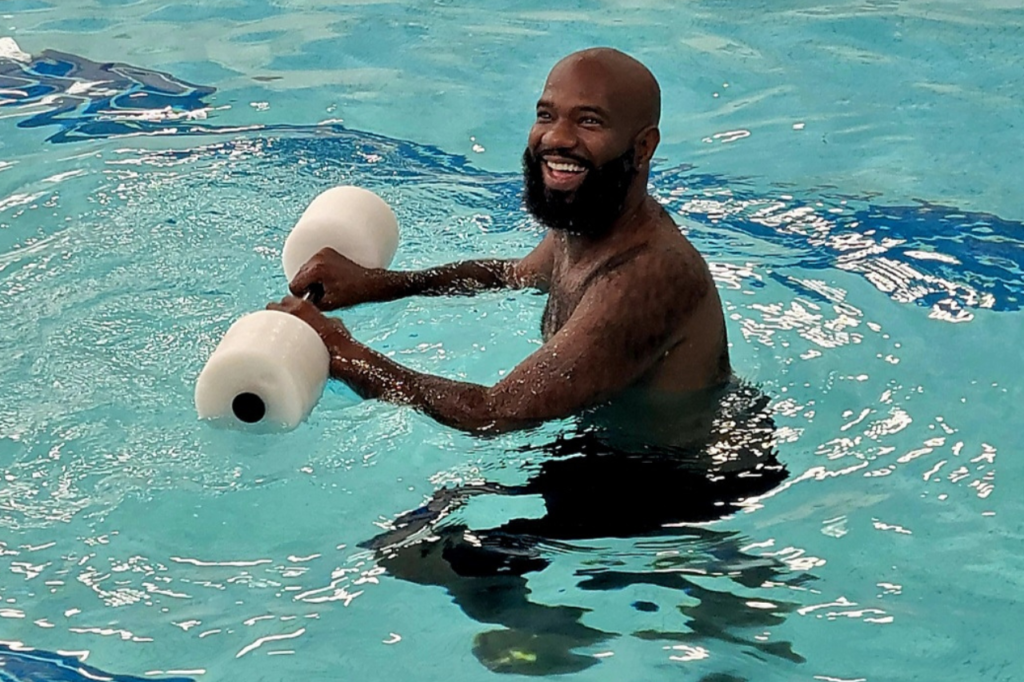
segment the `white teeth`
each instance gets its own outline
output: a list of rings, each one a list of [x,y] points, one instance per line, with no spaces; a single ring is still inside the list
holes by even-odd
[[[575,173],[585,171],[584,167],[570,163],[563,163],[551,161],[547,161],[547,165],[553,170],[563,172],[570,172]]]

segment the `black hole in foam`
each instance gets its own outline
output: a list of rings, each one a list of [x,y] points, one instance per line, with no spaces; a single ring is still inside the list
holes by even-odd
[[[251,393],[241,393],[235,397],[232,403],[232,409],[234,414],[240,421],[251,424],[259,422],[266,415],[266,406],[263,400],[258,395]]]

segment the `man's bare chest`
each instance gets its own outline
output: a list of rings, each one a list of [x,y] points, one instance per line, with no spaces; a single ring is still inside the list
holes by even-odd
[[[561,329],[569,320],[590,288],[613,272],[626,264],[648,246],[642,244],[591,263],[572,265],[556,261],[553,271],[547,302],[542,320],[542,334],[545,341],[549,339]]]
[[[541,329],[543,338],[546,342],[559,331],[568,321],[577,307],[584,293],[581,280],[577,277],[575,282],[570,278],[554,278],[549,289],[547,301],[543,315]]]

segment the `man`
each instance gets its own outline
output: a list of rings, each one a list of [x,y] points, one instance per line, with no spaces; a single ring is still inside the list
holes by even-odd
[[[706,263],[647,189],[651,160],[659,141],[660,92],[655,78],[641,63],[618,51],[601,48],[574,53],[556,64],[546,82],[523,159],[526,207],[549,231],[538,247],[522,259],[469,261],[411,273],[364,269],[329,249],[318,253],[289,284],[294,296],[270,307],[295,314],[319,332],[331,354],[331,373],[363,395],[411,405],[449,426],[481,434],[511,430],[548,420],[578,415],[582,428],[543,445],[525,447],[544,454],[523,467],[528,479],[515,487],[490,482],[439,489],[424,506],[397,517],[388,531],[365,543],[392,575],[414,583],[444,586],[467,616],[501,629],[478,633],[473,652],[491,670],[535,675],[573,672],[597,663],[594,657],[573,652],[615,635],[581,623],[582,608],[534,603],[524,575],[549,565],[545,543],[654,534],[693,534],[686,524],[716,520],[777,485],[787,475],[770,446],[774,427],[765,395],[732,380],[722,306]],[[411,295],[467,294],[500,287],[541,289],[549,295],[542,323],[543,345],[493,388],[413,372],[353,340],[342,323],[319,312],[366,302],[390,300]],[[546,509],[540,518],[512,518],[492,528],[471,530],[450,513],[477,495],[539,496]],[[323,289],[317,305],[296,297]]]
[[[585,412],[601,423],[629,423],[652,438],[652,428],[677,420],[689,400],[727,382],[731,376],[722,306],[706,262],[647,190],[651,160],[659,142],[660,89],[653,75],[638,61],[616,50],[600,48],[573,53],[553,67],[541,95],[523,159],[526,207],[549,231],[537,248],[521,260],[473,260],[418,272],[368,271],[328,248],[313,257],[289,285],[294,296],[270,307],[297,315],[319,332],[331,354],[331,373],[363,396],[412,405],[444,424],[467,431],[489,433],[512,430]],[[355,341],[341,322],[320,312],[366,302],[390,300],[411,295],[467,294],[500,287],[541,289],[549,295],[542,326],[544,344],[492,388],[414,372]],[[324,291],[316,306],[299,298],[315,287]],[[643,425],[636,424],[638,414],[647,417]]]

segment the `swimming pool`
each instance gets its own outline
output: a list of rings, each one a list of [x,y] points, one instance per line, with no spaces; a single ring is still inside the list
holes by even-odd
[[[1012,419],[1019,401],[1024,204],[1020,203],[1021,9],[1018,3],[875,2],[695,3],[520,3],[515,10],[456,3],[186,3],[9,1],[0,8],[0,27],[28,56],[7,52],[0,73],[21,80],[0,97],[0,450],[0,639],[38,650],[23,670],[67,680],[76,655],[98,670],[157,679],[467,679],[571,670],[578,679],[1020,679],[1024,674],[1012,627],[1024,587],[1014,568],[1022,508],[1012,486],[1023,478]],[[516,486],[541,462],[522,446],[551,438],[564,424],[483,441],[442,428],[412,411],[328,391],[306,426],[284,436],[260,437],[212,430],[195,421],[190,392],[203,361],[232,320],[283,293],[279,248],[302,207],[324,187],[348,181],[378,190],[395,208],[404,232],[396,267],[417,267],[475,254],[523,254],[541,235],[519,208],[518,160],[542,78],[558,56],[589,44],[615,44],[644,60],[661,80],[666,102],[654,190],[711,262],[727,309],[735,370],[771,395],[787,480],[740,514],[650,537],[547,542],[541,552],[550,565],[496,591],[489,613],[467,608],[458,591],[393,577],[360,545],[441,487],[482,480]],[[537,345],[543,298],[490,293],[473,299],[419,299],[358,308],[343,315],[358,337],[415,368],[490,383]],[[479,495],[445,519],[449,527],[483,528],[544,513],[536,498]],[[568,625],[560,637],[541,627],[545,618]]]

